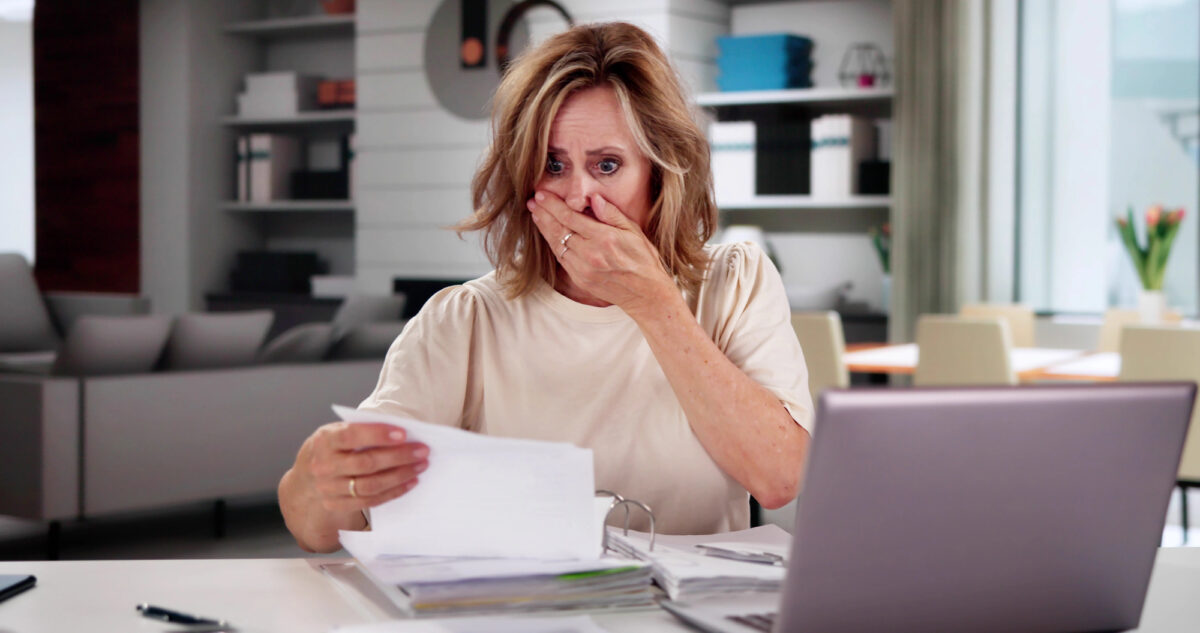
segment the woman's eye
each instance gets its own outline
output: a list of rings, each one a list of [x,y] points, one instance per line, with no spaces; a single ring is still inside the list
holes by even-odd
[[[552,156],[548,158],[546,166],[546,171],[552,175],[556,175],[562,173],[564,167],[562,162]]]
[[[597,165],[598,170],[603,174],[609,175],[614,173],[620,168],[620,163],[613,159],[605,159],[600,161]]]

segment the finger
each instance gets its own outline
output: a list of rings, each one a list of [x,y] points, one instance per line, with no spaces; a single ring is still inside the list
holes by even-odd
[[[327,496],[323,498],[322,505],[331,512],[354,512],[373,507],[402,496],[413,489],[418,484],[418,479],[413,478],[400,487],[392,489],[381,495],[352,497],[346,496]]]
[[[352,476],[359,477],[370,475],[398,467],[414,464],[425,460],[429,454],[429,449],[426,445],[417,443],[410,443],[395,447],[382,447],[353,452],[344,453],[339,457],[332,459],[335,465],[332,471],[332,475],[348,477]]]
[[[429,464],[428,460],[383,471],[367,476],[355,478],[355,493],[361,497],[374,497],[388,494],[396,489],[406,487],[409,481],[416,479],[417,475],[427,470]],[[347,481],[346,490],[348,496],[349,486]]]
[[[397,445],[403,443],[406,439],[407,435],[404,429],[387,423],[343,423],[333,425],[329,439],[329,446],[334,449],[343,451],[352,450],[359,450],[374,447]]]
[[[635,223],[618,208],[610,203],[599,194],[592,194],[590,201],[591,208],[597,219],[610,226],[622,229],[641,231],[641,227]]]
[[[540,213],[547,215],[564,228],[559,232],[563,234],[570,231],[585,237],[594,236],[598,230],[603,230],[604,224],[570,208],[562,198],[552,192],[539,190],[534,195],[530,208],[536,215]],[[548,235],[548,239],[554,237]]]
[[[532,198],[527,204],[532,218],[540,233],[556,256],[562,249],[561,239],[571,231],[564,226],[545,210],[541,209]],[[583,239],[576,234],[571,239]]]

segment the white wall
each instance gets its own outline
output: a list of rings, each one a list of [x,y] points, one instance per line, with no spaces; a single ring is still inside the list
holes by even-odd
[[[0,18],[0,137],[3,141],[3,149],[0,153],[0,252],[18,252],[32,262],[35,248],[34,235],[34,136],[33,103],[32,23],[28,21],[7,21]]]
[[[441,0],[360,0],[358,4],[357,63],[358,99],[356,170],[356,279],[360,292],[390,293],[394,276],[464,278],[480,275],[491,269],[474,235],[461,240],[444,228],[471,214],[468,183],[488,141],[486,121],[461,119],[440,107],[424,75],[424,33]],[[657,35],[694,89],[710,89],[714,82],[715,56],[712,38],[726,30],[729,8],[712,0],[616,0],[602,3],[583,0],[566,0],[562,3],[578,22],[625,18]]]

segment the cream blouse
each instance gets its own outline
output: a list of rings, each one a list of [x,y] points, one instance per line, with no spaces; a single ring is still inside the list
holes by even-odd
[[[460,286],[446,288],[431,298],[391,346],[375,390],[359,407],[494,435],[566,442],[594,450],[596,486],[646,503],[654,510],[658,531],[665,533],[710,533],[747,528],[749,519],[748,492],[719,468],[695,436],[671,387],[635,322],[617,306],[596,307],[574,302],[544,284],[526,297],[507,300],[494,272]],[[689,302],[702,328],[733,363],[777,396],[794,419],[811,432],[812,405],[802,351],[790,324],[790,312],[780,275],[759,247],[745,243],[705,247],[712,261],[698,296]],[[645,530],[646,522],[634,513],[632,525]]]

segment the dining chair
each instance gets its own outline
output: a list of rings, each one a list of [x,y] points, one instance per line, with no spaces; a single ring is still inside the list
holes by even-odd
[[[1128,325],[1121,330],[1120,343],[1121,367],[1118,379],[1124,381],[1185,380],[1200,382],[1200,329],[1159,326]],[[1187,492],[1190,488],[1200,488],[1200,410],[1198,402],[1194,407],[1180,462],[1178,482],[1181,493],[1181,519],[1185,543],[1187,539],[1188,521]]]
[[[845,342],[840,316],[835,311],[799,311],[792,313],[791,322],[802,349],[808,370],[809,390],[815,403],[821,391],[831,387],[842,388],[849,386],[849,374],[843,357]]]
[[[1137,309],[1111,308],[1105,311],[1098,338],[1097,351],[1102,352],[1118,352],[1120,348],[1121,329],[1128,325],[1140,325],[1140,313]],[[1183,319],[1180,312],[1173,310],[1168,310],[1163,316],[1163,324],[1177,324]]]
[[[1017,384],[1017,377],[1012,367],[1010,353],[1013,346],[1007,322],[999,317],[985,318],[968,318],[952,315],[923,315],[918,318],[916,339],[919,355],[913,382],[917,386],[946,385]]]
[[[980,303],[963,305],[960,309],[959,316],[967,318],[986,318],[997,317],[1006,320],[1011,337],[1013,347],[1035,347],[1035,316],[1033,311],[1029,306],[1017,304]]]

